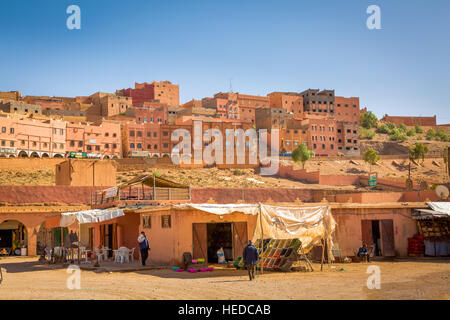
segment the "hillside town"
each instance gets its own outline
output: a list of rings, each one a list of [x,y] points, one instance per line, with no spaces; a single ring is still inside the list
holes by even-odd
[[[85,272],[142,272],[177,273],[184,270],[190,273],[214,271],[209,276],[238,277],[243,266],[242,252],[251,239],[260,253],[256,270],[268,280],[279,272],[312,271],[330,272],[346,268],[357,271],[360,258],[358,248],[367,248],[367,260],[375,262],[399,277],[397,264],[407,260],[412,270],[416,270],[423,259],[449,259],[449,172],[448,153],[450,125],[438,124],[436,116],[407,117],[386,115],[379,120],[367,107],[360,108],[359,97],[336,96],[334,90],[309,89],[297,92],[272,92],[264,96],[219,91],[211,97],[179,103],[179,86],[168,81],[154,81],[150,83],[135,83],[134,88],[119,89],[112,93],[97,92],[89,96],[66,97],[24,96],[18,91],[0,92],[0,173],[0,251],[4,278],[8,278],[16,268],[27,271],[44,268],[48,277],[60,267],[75,263]],[[245,136],[233,148],[244,142],[245,161],[240,163],[221,161],[210,163],[189,161],[178,163],[172,162],[181,129],[188,135],[196,133],[196,128],[226,135],[231,132],[267,131],[270,156],[276,155],[277,167],[275,173],[263,174],[267,165],[259,155],[256,162],[249,163],[251,143]],[[147,260],[138,249],[136,238],[140,232],[146,232],[151,250]],[[318,221],[305,229],[305,218],[306,213]],[[205,153],[212,140],[200,140],[201,151]],[[436,264],[436,272],[445,272],[445,265]],[[195,142],[184,146],[195,153]],[[22,266],[21,257],[33,262]],[[285,209],[293,216],[287,219]]]

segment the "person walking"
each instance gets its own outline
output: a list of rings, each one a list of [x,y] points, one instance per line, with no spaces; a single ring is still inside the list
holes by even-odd
[[[248,271],[250,281],[252,281],[255,277],[256,265],[258,261],[258,252],[256,248],[253,245],[251,239],[250,241],[249,239],[248,244],[244,249],[243,254],[243,260],[246,267]]]
[[[150,249],[149,243],[147,238],[144,232],[141,232],[141,233],[138,238],[138,240],[140,252],[142,262],[142,266],[145,266],[145,263],[148,257],[148,252]]]

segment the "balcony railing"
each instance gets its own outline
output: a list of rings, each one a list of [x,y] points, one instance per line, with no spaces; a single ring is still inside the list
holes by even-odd
[[[99,205],[121,201],[155,201],[162,200],[190,200],[191,198],[190,188],[183,188],[143,187],[133,187],[127,188],[119,189],[117,195],[113,197],[106,197],[104,192],[95,192],[91,194],[91,205]]]

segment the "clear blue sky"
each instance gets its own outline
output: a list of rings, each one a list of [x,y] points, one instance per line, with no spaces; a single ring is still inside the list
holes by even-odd
[[[437,115],[440,123],[450,123],[450,0],[419,1],[381,0],[316,0],[272,1],[254,0],[156,1],[152,0],[104,1],[99,0],[69,1],[64,0],[46,1],[1,0],[0,5],[0,90],[19,90],[25,95],[50,95],[65,96],[88,95],[98,91],[113,92],[117,89],[132,87],[135,81],[169,80],[180,85],[180,101],[210,96],[219,91],[228,91],[230,78],[235,92],[264,95],[273,91],[301,91],[308,88],[334,88],[337,95],[360,97],[361,106],[366,106],[380,116],[386,113],[397,115]],[[81,30],[67,30],[66,25],[66,7],[75,3],[81,7]],[[381,6],[381,30],[368,30],[366,26],[366,9],[371,3]]]

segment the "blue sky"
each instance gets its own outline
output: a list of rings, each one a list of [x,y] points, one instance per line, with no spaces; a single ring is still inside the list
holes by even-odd
[[[308,88],[335,89],[336,95],[360,97],[360,103],[381,116],[387,113],[395,115],[437,115],[439,123],[450,123],[450,0],[371,1],[359,0],[271,1],[237,0],[173,1],[136,0],[120,1],[84,0],[29,1],[19,0],[0,0],[0,90],[19,90],[25,95],[50,95],[65,96],[88,95],[98,91],[113,92],[117,89],[132,87],[135,81],[169,80],[180,85],[180,102],[212,95],[217,92],[230,90],[230,78],[235,92],[264,95],[273,91],[301,91]],[[81,7],[81,30],[68,30],[66,26],[66,9],[71,3]],[[371,3],[381,7],[381,30],[369,30],[366,26],[366,9]]]

